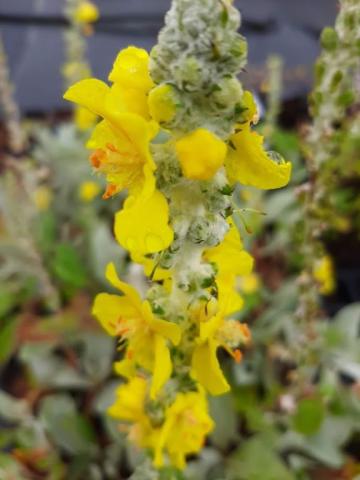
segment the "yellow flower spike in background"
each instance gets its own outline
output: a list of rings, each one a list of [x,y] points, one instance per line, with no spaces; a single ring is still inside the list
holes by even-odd
[[[184,469],[186,455],[197,453],[202,449],[207,434],[213,430],[214,424],[208,413],[208,409],[205,394],[201,391],[196,392],[179,393],[174,402],[165,412],[165,420],[156,443],[155,450],[155,465],[159,467],[163,466],[163,450],[167,450],[172,464],[179,469]]]
[[[96,297],[93,308],[93,313],[107,332],[113,336],[118,336],[127,343],[126,350],[126,358],[148,370],[153,372],[153,379],[151,393],[154,397],[170,376],[172,368],[170,356],[167,344],[167,339],[175,345],[179,343],[181,334],[179,326],[155,317],[152,313],[150,305],[147,301],[142,301],[136,290],[131,286],[123,282],[118,278],[113,264],[109,264],[106,273],[106,277],[111,284],[122,292],[124,296],[102,293]]]
[[[80,184],[79,193],[79,197],[83,202],[88,203],[86,202],[91,202],[97,197],[100,192],[100,187],[98,183],[94,181],[87,181]]]
[[[97,21],[99,17],[99,13],[98,9],[95,4],[87,0],[83,1],[82,0],[74,13],[74,19],[79,23],[93,23]]]
[[[226,154],[226,146],[224,142],[211,132],[205,129],[200,128],[176,141],[175,147],[184,176],[190,179],[203,180],[208,180],[212,178],[224,162]]]
[[[317,261],[314,267],[313,272],[314,277],[319,284],[319,290],[321,294],[326,295],[331,295],[334,291],[336,287],[335,278],[335,271],[333,261],[329,255],[325,255]]]
[[[48,210],[50,206],[53,199],[53,194],[51,190],[46,186],[38,186],[34,192],[33,197],[34,202],[36,207],[39,211],[44,211]]]

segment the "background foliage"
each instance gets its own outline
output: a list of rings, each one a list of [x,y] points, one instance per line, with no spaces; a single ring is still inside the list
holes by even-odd
[[[128,445],[124,434],[106,414],[119,381],[112,373],[111,365],[117,354],[115,345],[90,316],[92,296],[106,285],[103,275],[105,264],[115,260],[120,272],[141,287],[144,281],[140,273],[119,250],[113,239],[111,222],[118,200],[105,202],[100,199],[104,185],[90,173],[84,143],[86,136],[71,121],[50,126],[45,121],[26,121],[22,127],[27,145],[15,154],[9,136],[4,140],[0,184],[0,479],[96,480],[156,478],[142,461],[141,454]],[[303,247],[306,224],[303,198],[304,184],[309,181],[308,145],[305,139],[306,125],[302,124],[291,130],[281,127],[281,61],[270,58],[266,102],[266,114],[257,128],[266,132],[271,147],[293,162],[293,183],[280,191],[261,194],[250,189],[238,190],[238,198],[246,197],[251,208],[238,213],[244,240],[256,258],[257,272],[239,285],[246,302],[239,316],[251,324],[253,340],[240,366],[222,358],[233,387],[231,394],[211,400],[211,409],[217,425],[200,457],[192,459],[184,474],[164,469],[160,479],[229,480],[360,479],[360,319],[359,274],[352,273],[359,267],[359,153],[358,104],[348,111],[346,123],[336,131],[341,155],[336,160],[350,171],[330,190],[329,227],[321,239],[335,264],[337,288],[330,296],[323,297],[311,322],[304,321],[299,302],[305,258]]]

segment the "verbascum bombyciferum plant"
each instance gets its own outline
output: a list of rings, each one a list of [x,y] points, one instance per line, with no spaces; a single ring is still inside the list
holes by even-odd
[[[345,184],[360,178],[360,164],[358,150],[360,139],[360,116],[359,112],[360,96],[358,81],[360,73],[360,3],[356,0],[341,0],[339,13],[334,28],[326,27],[321,36],[322,52],[316,64],[315,73],[315,85],[311,98],[311,112],[313,120],[307,137],[306,154],[309,180],[300,191],[304,204],[304,229],[303,254],[305,261],[305,267],[301,279],[300,316],[307,321],[315,319],[319,313],[319,301],[318,294],[331,294],[336,287],[333,262],[327,253],[323,241],[325,235],[330,231],[346,231],[352,228],[351,222],[359,216],[359,204],[355,200],[350,210],[350,218],[345,217],[337,205],[337,200],[342,190],[350,189]]]
[[[114,230],[118,241],[130,254],[133,261],[142,264],[150,285],[144,300],[134,288],[119,279],[112,263],[106,270],[107,279],[122,295],[102,293],[95,298],[93,312],[108,333],[118,338],[122,359],[115,364],[115,371],[128,381],[118,387],[116,403],[110,408],[110,414],[129,425],[129,437],[137,445],[151,452],[155,466],[160,469],[167,461],[179,469],[184,468],[186,455],[199,452],[213,426],[207,407],[206,394],[219,395],[231,389],[217,358],[217,351],[222,348],[237,361],[242,360],[240,348],[250,340],[249,328],[230,317],[243,306],[235,287],[236,277],[251,273],[254,259],[244,249],[240,235],[232,216],[234,210],[232,194],[236,184],[249,185],[263,189],[280,188],[288,183],[292,165],[264,150],[262,137],[252,131],[252,124],[257,117],[256,106],[250,92],[243,90],[237,76],[246,63],[247,43],[239,33],[240,15],[228,0],[174,0],[158,42],[150,54],[132,45],[119,52],[109,76],[110,86],[97,79],[86,79],[70,87],[64,97],[102,117],[86,145],[94,152],[89,157],[94,170],[106,177],[107,187],[103,198],[111,198],[121,191],[127,191],[127,197],[121,210],[116,214]]]

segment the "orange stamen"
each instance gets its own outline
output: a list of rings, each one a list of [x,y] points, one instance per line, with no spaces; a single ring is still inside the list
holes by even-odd
[[[114,152],[118,152],[118,151],[114,145],[110,143],[107,143],[106,146],[110,151]]]
[[[251,333],[249,328],[247,324],[239,324],[240,329],[246,340],[250,340],[251,336]]]
[[[91,164],[94,168],[98,168],[102,165],[101,164],[106,156],[105,152],[103,150],[99,149],[97,149],[91,154],[89,158]]]
[[[104,193],[102,197],[104,200],[108,199],[115,194],[117,189],[116,185],[112,184],[108,184]]]
[[[242,354],[240,350],[238,349],[237,349],[233,352],[234,358],[236,363],[240,363],[242,359]]]

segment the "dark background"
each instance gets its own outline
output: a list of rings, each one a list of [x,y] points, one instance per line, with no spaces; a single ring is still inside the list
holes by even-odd
[[[241,31],[247,38],[249,45],[249,65],[241,80],[251,89],[260,90],[265,77],[265,62],[270,54],[277,53],[283,57],[285,68],[284,74],[285,86],[283,93],[284,100],[291,100],[305,97],[310,88],[312,79],[312,65],[319,52],[318,40],[321,30],[324,26],[333,24],[337,9],[337,0],[236,0],[243,16]],[[16,96],[22,110],[27,114],[49,113],[67,109],[61,97],[64,88],[59,66],[64,62],[62,34],[67,25],[63,14],[64,0],[0,0],[0,28],[9,60],[12,78],[16,86]],[[132,44],[150,49],[156,41],[156,36],[163,23],[163,17],[170,4],[170,0],[96,0],[101,14],[100,20],[95,26],[95,34],[89,38],[89,57],[95,76],[105,79],[117,52],[122,48]]]

